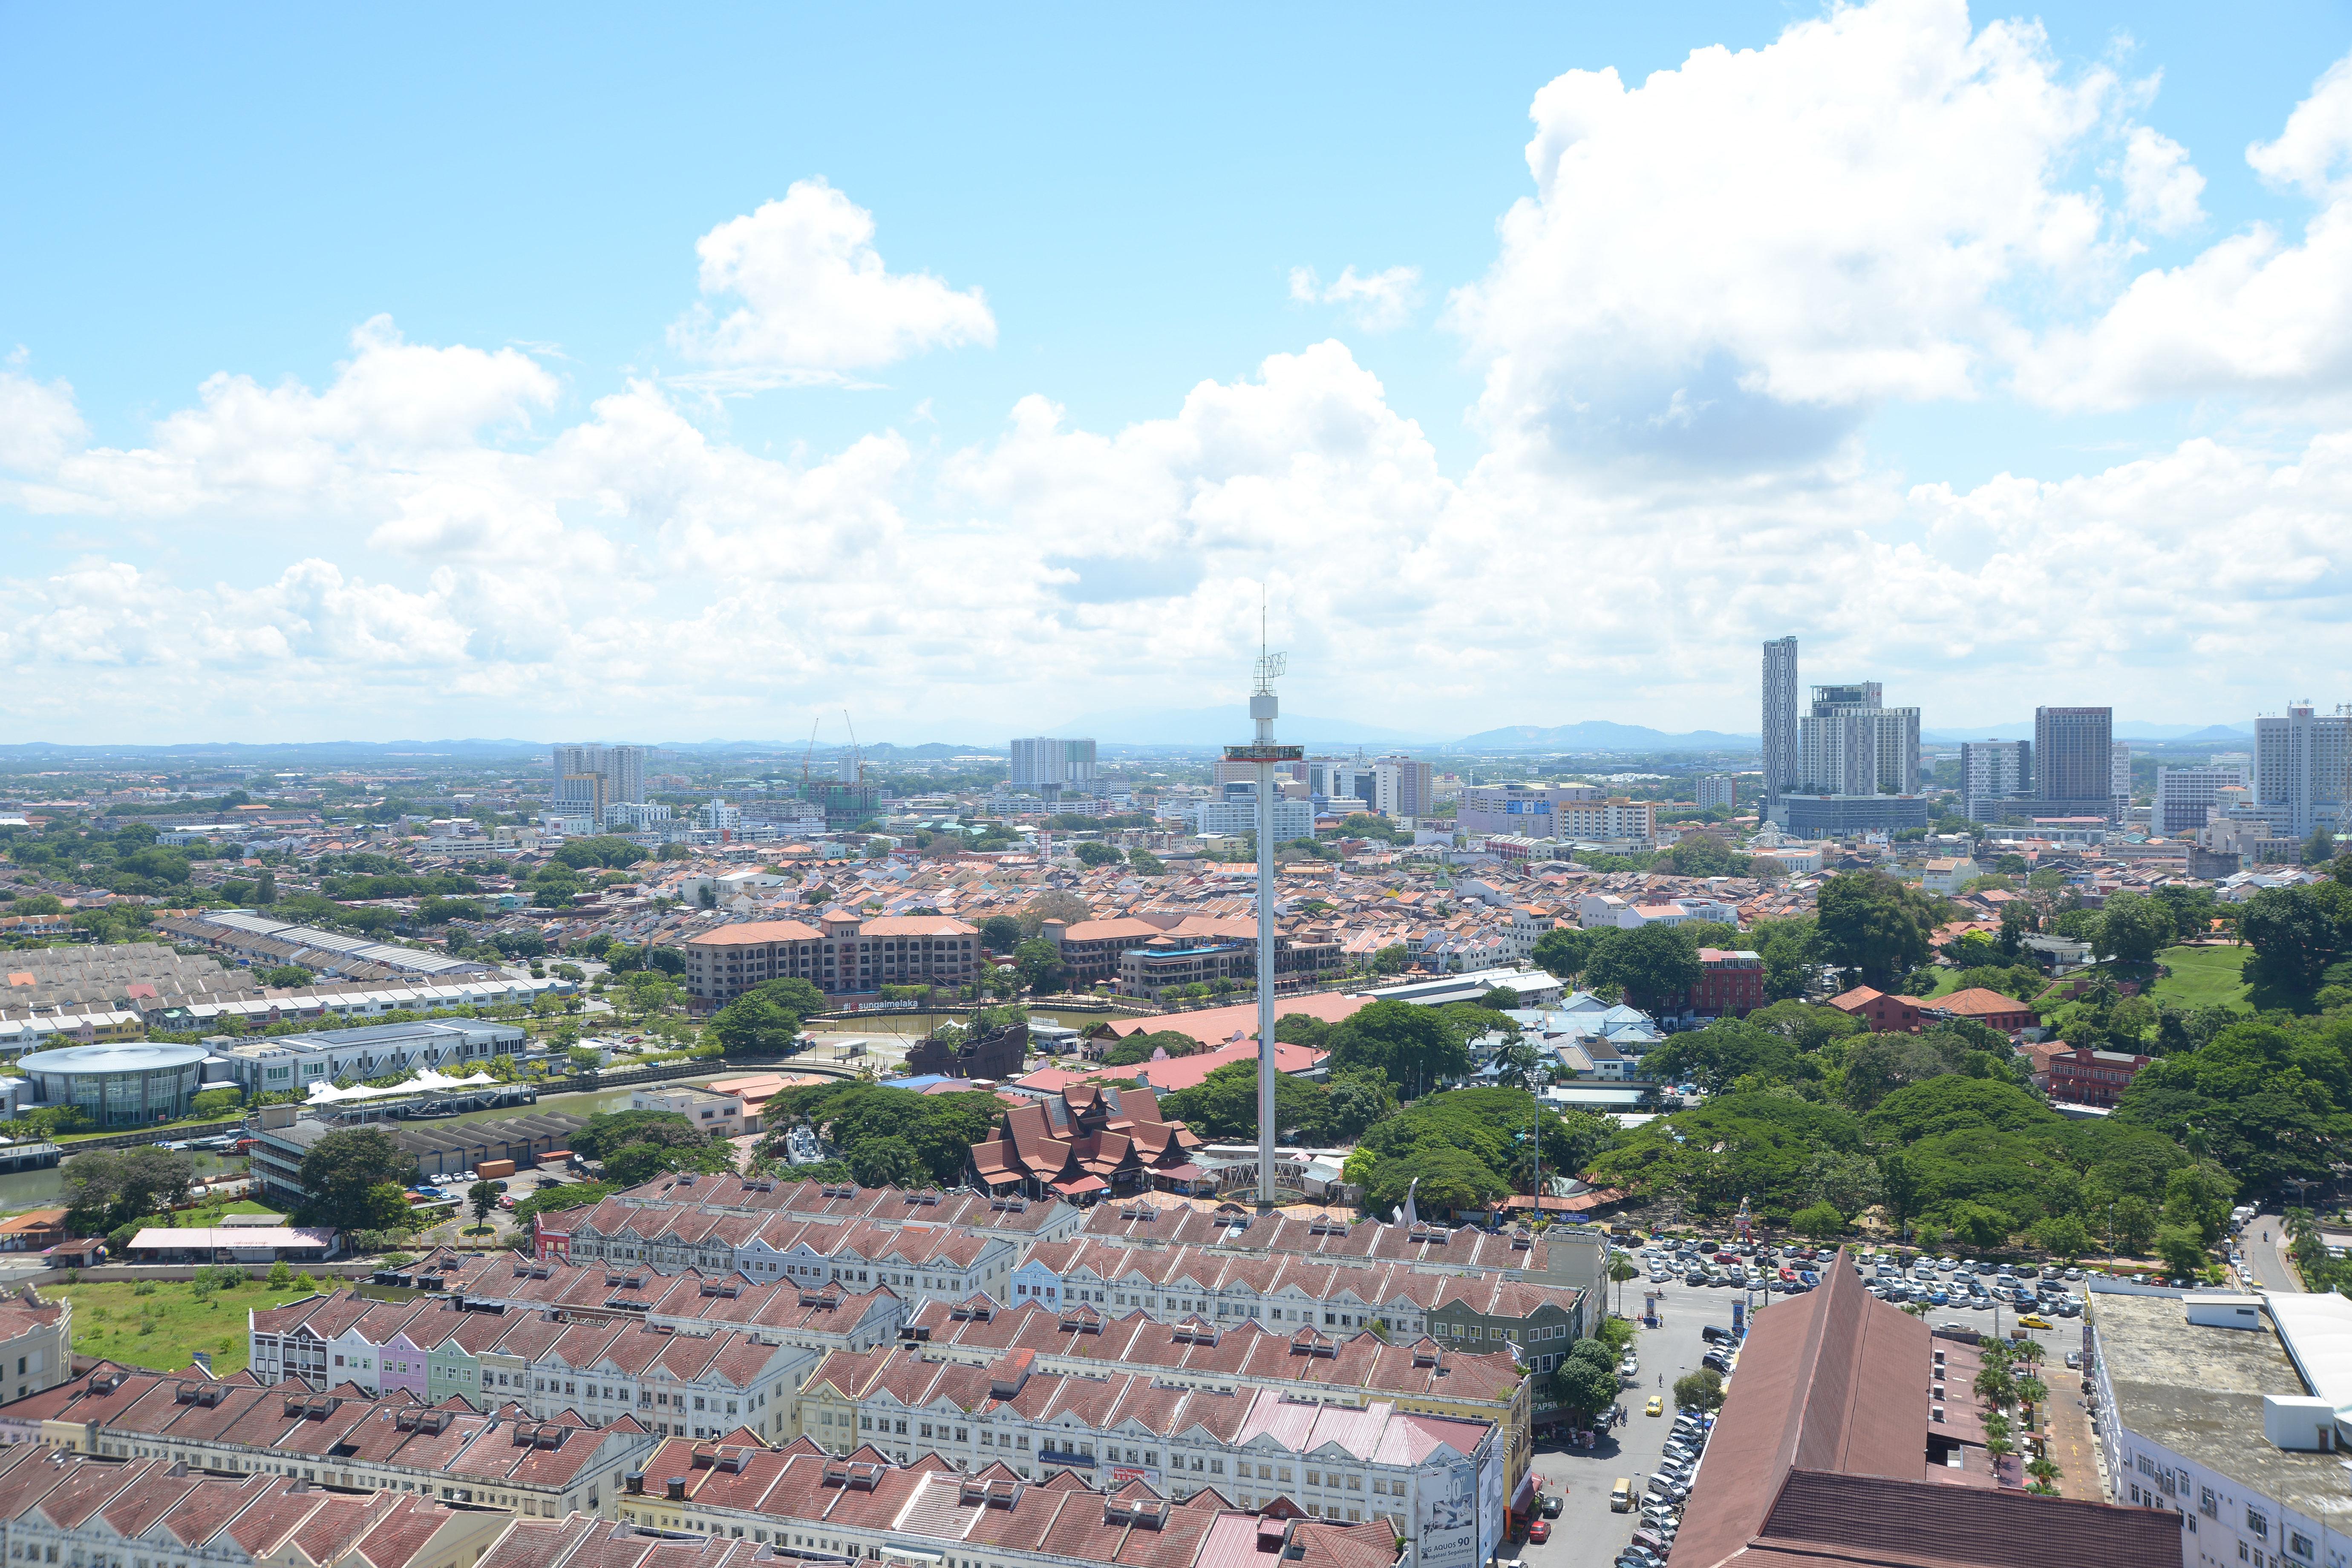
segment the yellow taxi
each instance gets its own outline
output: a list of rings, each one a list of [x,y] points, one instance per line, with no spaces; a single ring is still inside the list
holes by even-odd
[[[2039,1315],[2028,1313],[2018,1320],[2019,1326],[2034,1330],[2048,1330],[2053,1327],[2052,1323]]]
[[[1645,1415],[1654,1417],[1663,1415],[1663,1400],[1661,1396],[1653,1396],[1647,1402],[1645,1407]]]

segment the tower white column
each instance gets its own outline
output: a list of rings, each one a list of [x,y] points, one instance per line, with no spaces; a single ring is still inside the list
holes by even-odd
[[[1274,872],[1275,772],[1276,763],[1303,759],[1303,746],[1285,746],[1275,742],[1273,729],[1279,707],[1270,681],[1284,671],[1283,656],[1262,654],[1258,661],[1256,688],[1250,703],[1255,732],[1251,744],[1225,748],[1226,760],[1254,763],[1256,784],[1257,895],[1258,1104],[1258,1202],[1263,1208],[1274,1205],[1275,1093]]]

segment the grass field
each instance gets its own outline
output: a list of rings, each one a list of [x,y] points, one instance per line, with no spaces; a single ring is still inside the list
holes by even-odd
[[[2170,1002],[2182,1006],[2222,1006],[2242,1011],[2252,1011],[2242,969],[2252,949],[2238,945],[2233,947],[2173,947],[2159,953],[2159,961],[2173,972],[2154,984],[2151,994],[2158,1002]]]
[[[310,1293],[299,1288],[276,1291],[258,1280],[199,1300],[188,1282],[156,1281],[152,1294],[137,1297],[135,1282],[58,1284],[45,1281],[39,1287],[46,1297],[68,1299],[73,1302],[74,1352],[161,1371],[179,1371],[192,1364],[194,1351],[209,1352],[215,1375],[226,1376],[248,1363],[247,1310],[285,1305]]]

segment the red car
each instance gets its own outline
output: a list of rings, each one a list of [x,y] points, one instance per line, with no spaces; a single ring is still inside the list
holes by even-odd
[[[1531,1522],[1528,1531],[1528,1542],[1533,1544],[1540,1544],[1548,1542],[1551,1531],[1551,1523],[1547,1520],[1539,1518]]]

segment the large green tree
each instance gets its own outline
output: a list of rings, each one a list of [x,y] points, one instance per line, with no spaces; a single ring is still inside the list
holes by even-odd
[[[1635,1005],[1659,1010],[1670,1006],[1698,984],[1701,973],[1697,944],[1688,933],[1672,926],[1653,924],[1624,931],[1600,950],[1588,967],[1587,977],[1592,984],[1617,984]]]
[[[1620,933],[1614,927],[1579,928],[1559,926],[1540,935],[1532,952],[1533,963],[1560,979],[1572,981],[1583,973],[1600,950]]]
[[[1327,1039],[1335,1068],[1380,1070],[1408,1097],[1416,1098],[1439,1085],[1467,1074],[1470,1063],[1465,1039],[1457,1037],[1435,1009],[1401,1001],[1381,1000],[1362,1008],[1333,1029]]]
[[[2239,930],[2256,955],[2247,967],[2248,979],[2294,998],[2309,994],[2330,965],[2345,954],[2347,931],[2352,931],[2352,887],[2332,879],[2308,886],[2263,889],[2245,901],[2239,914]]]
[[[408,1208],[402,1184],[415,1173],[415,1163],[391,1133],[376,1126],[331,1131],[310,1145],[300,1163],[299,1180],[308,1197],[299,1213],[306,1222],[342,1229],[388,1228],[390,1223],[405,1217]]]
[[[2160,900],[2141,893],[2124,891],[2110,895],[2104,907],[2101,931],[2105,951],[2118,962],[2128,963],[2151,963],[2158,951],[2175,940],[2176,925],[2173,910]]]
[[[803,1019],[769,998],[751,992],[739,996],[711,1016],[708,1033],[730,1053],[746,1056],[787,1054],[796,1047]]]
[[[94,1150],[70,1157],[63,1165],[70,1224],[83,1234],[100,1233],[152,1214],[167,1213],[185,1199],[194,1177],[194,1163],[187,1155],[150,1146],[128,1150]]]
[[[1832,877],[1822,884],[1817,896],[1817,937],[1823,960],[1844,969],[1860,983],[1885,990],[1898,983],[1928,959],[1930,934],[1942,921],[1942,905],[1918,889],[1879,872],[1853,872]]]
[[[1216,1142],[1255,1141],[1257,1130],[1257,1068],[1254,1062],[1235,1062],[1215,1069],[1196,1088],[1170,1094],[1160,1102],[1163,1114],[1185,1122],[1204,1138]],[[1284,1072],[1275,1075],[1276,1128],[1281,1141],[1310,1146],[1322,1144],[1328,1138],[1328,1091],[1322,1087]]]

